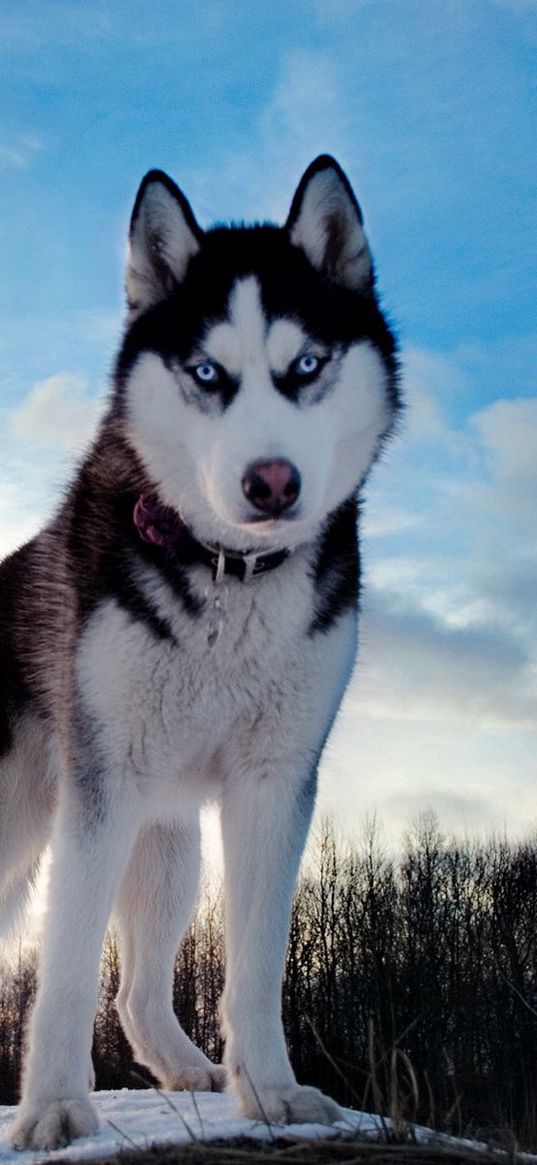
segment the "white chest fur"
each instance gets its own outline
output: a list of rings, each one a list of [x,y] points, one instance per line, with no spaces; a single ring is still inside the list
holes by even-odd
[[[78,653],[78,675],[82,705],[99,723],[115,765],[133,769],[139,782],[156,790],[172,784],[190,787],[201,797],[215,794],[219,776],[218,758],[225,751],[229,754],[235,736],[249,731],[265,716],[276,733],[293,714],[298,723],[313,712],[319,697],[319,675],[331,636],[307,636],[313,613],[313,585],[301,558],[247,585],[232,579],[219,587],[211,583],[207,569],[200,566],[194,584],[206,604],[199,615],[188,614],[163,582],[148,573],[143,587],[173,631],[174,639],[158,640],[144,624],[136,621],[112,599],[99,607],[86,627]],[[339,661],[336,669],[347,672],[348,649],[331,642]],[[218,632],[214,646],[210,646],[215,628]]]

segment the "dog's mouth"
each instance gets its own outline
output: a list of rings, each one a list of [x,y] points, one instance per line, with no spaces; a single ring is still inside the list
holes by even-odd
[[[279,550],[284,547],[293,547],[296,543],[298,530],[300,526],[300,513],[296,512],[286,512],[279,515],[262,514],[261,512],[243,513],[235,515],[221,515],[226,525],[215,528],[214,533],[207,531],[207,541],[215,541],[231,550],[236,550],[241,552],[266,553]],[[195,531],[197,523],[192,523]]]
[[[297,512],[287,512],[277,515],[270,515],[254,514],[245,516],[241,524],[250,527],[263,527],[266,529],[270,529],[294,522],[299,516]]]

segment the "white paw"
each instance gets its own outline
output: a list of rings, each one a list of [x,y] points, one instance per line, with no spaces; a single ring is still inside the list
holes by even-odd
[[[331,1124],[343,1118],[343,1113],[336,1103],[317,1089],[308,1086],[286,1085],[279,1089],[271,1088],[259,1088],[254,1096],[249,1088],[247,1096],[241,1096],[239,1103],[242,1114],[255,1120],[278,1124],[309,1123]]]
[[[215,1065],[208,1062],[206,1066],[185,1066],[166,1080],[166,1087],[171,1091],[182,1090],[193,1092],[204,1091],[223,1091],[226,1084],[226,1071],[222,1065]]]
[[[74,1139],[94,1134],[100,1126],[97,1113],[93,1105],[86,1099],[75,1098],[43,1102],[21,1110],[10,1132],[10,1137],[15,1149],[34,1149],[47,1150],[59,1148],[68,1144]]]

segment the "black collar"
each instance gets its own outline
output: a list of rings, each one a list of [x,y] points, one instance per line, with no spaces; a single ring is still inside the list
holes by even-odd
[[[146,542],[173,552],[188,562],[201,562],[211,568],[213,581],[219,583],[225,575],[232,575],[246,582],[281,565],[290,553],[287,548],[272,552],[254,553],[233,551],[201,542],[195,538],[183,520],[170,508],[163,505],[155,498],[140,496],[134,507],[133,514],[134,524],[141,539]]]

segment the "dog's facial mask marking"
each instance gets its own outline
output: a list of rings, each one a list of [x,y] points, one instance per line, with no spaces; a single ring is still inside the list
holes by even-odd
[[[361,483],[378,451],[393,416],[391,392],[393,341],[375,301],[373,269],[359,206],[344,174],[333,159],[321,158],[306,171],[296,191],[285,226],[214,228],[204,233],[183,194],[166,176],[153,170],[142,183],[132,215],[128,277],[132,321],[120,361],[131,440],[167,503],[179,510],[207,538],[244,548],[252,534],[244,527],[257,526],[260,546],[273,539],[277,523],[294,545],[311,538],[328,512]],[[277,489],[271,496],[277,511],[269,521],[251,501],[255,493],[260,502],[262,488],[257,478],[252,492],[253,466],[269,465],[270,492],[284,465],[294,502],[283,507]]]

